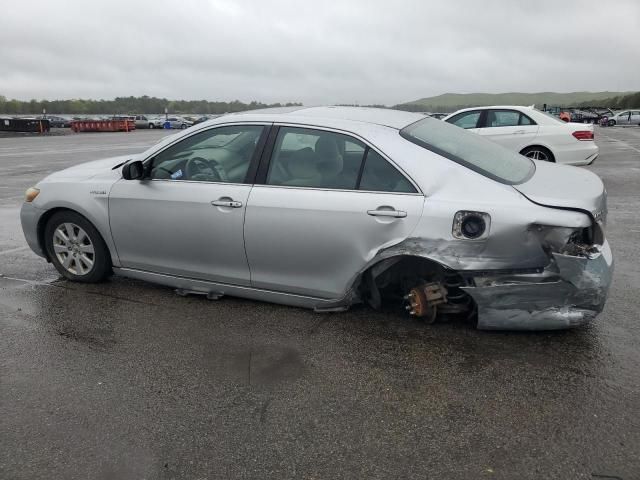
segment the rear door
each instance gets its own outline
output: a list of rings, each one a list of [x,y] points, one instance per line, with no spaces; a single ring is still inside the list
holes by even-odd
[[[630,121],[629,123],[633,125],[640,125],[640,111],[636,110],[637,111],[631,111]]]
[[[253,287],[323,298],[338,298],[344,293],[355,276],[380,249],[397,243],[408,237],[417,224],[423,208],[424,198],[410,179],[380,153],[366,145],[363,140],[344,133],[327,130],[280,126],[274,132],[265,160],[261,165],[257,181],[250,194],[245,223],[245,244]]]
[[[531,118],[519,111],[508,109],[492,109],[487,111],[486,118],[482,127],[477,130],[479,134],[514,151],[519,151],[526,146],[531,145],[538,133],[539,128]]]

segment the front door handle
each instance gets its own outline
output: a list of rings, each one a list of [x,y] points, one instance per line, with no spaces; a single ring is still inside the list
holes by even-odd
[[[378,209],[374,210],[367,210],[367,214],[371,216],[382,217],[403,218],[407,217],[407,212],[399,210],[391,209]]]
[[[239,208],[243,206],[242,202],[236,201],[229,197],[223,197],[219,199],[211,202],[211,205],[215,206],[224,207],[235,208]]]
[[[514,131],[513,134],[524,134],[525,132],[525,130],[516,130],[518,131]]]

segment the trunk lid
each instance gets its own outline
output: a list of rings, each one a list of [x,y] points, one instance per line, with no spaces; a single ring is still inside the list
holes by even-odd
[[[597,220],[603,220],[606,215],[606,191],[600,178],[595,174],[582,168],[556,164],[540,161],[534,161],[536,165],[536,172],[529,180],[521,184],[512,186],[518,191],[534,203],[550,207],[576,209],[588,212]]]

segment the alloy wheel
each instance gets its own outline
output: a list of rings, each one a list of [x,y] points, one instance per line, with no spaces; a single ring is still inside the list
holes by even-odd
[[[95,250],[92,241],[86,232],[80,227],[73,223],[63,223],[56,228],[53,235],[53,249],[56,256],[61,265],[69,272],[75,275],[86,275],[92,270],[95,260]]]
[[[545,151],[539,150],[531,150],[526,153],[527,157],[535,160],[548,161],[549,161],[549,158]]]

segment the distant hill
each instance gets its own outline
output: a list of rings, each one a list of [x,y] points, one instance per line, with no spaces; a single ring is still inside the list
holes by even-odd
[[[591,102],[595,103],[629,94],[634,92],[579,92],[561,93],[553,92],[525,93],[515,92],[495,94],[483,93],[458,94],[448,93],[438,96],[425,98],[397,105],[393,108],[414,111],[449,112],[462,108],[491,105],[534,105],[541,107],[545,103],[549,106],[572,106]]]

